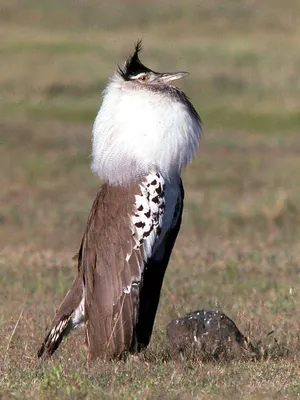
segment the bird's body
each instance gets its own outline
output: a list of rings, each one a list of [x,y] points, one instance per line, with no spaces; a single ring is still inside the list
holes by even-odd
[[[177,74],[158,74],[143,66],[138,59],[139,43],[134,54],[127,60],[124,68],[113,77],[105,91],[103,103],[94,124],[92,170],[106,181],[95,198],[88,220],[78,256],[78,275],[58,310],[49,332],[39,352],[40,357],[45,351],[49,356],[55,351],[64,336],[75,326],[84,325],[89,358],[118,356],[125,351],[136,352],[147,346],[150,340],[165,271],[180,227],[183,204],[183,188],[180,176],[181,169],[190,161],[197,146],[200,133],[200,120],[194,108],[181,90],[168,83]]]

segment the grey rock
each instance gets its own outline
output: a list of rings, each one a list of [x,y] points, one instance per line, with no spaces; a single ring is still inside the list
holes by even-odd
[[[183,317],[169,322],[167,326],[167,335],[171,349],[171,353],[173,357],[179,356],[196,357],[203,361],[212,360],[225,360],[249,357],[254,352],[251,344],[248,340],[239,330],[233,321],[222,312],[213,310],[199,310],[187,314]]]

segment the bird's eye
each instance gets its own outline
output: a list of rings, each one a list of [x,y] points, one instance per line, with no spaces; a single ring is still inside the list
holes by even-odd
[[[147,75],[143,75],[139,77],[139,80],[144,82],[148,80],[148,76]]]

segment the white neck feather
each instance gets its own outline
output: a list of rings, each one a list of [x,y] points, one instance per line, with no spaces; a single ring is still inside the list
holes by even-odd
[[[147,174],[151,171],[158,171],[166,179],[170,179],[175,175],[180,174],[181,170],[192,158],[197,147],[201,131],[199,120],[189,110],[186,104],[173,98],[168,94],[149,90],[134,82],[125,81],[117,75],[112,78],[104,92],[104,99],[95,121],[93,129],[93,155],[92,168],[93,172],[112,184],[128,184]]]

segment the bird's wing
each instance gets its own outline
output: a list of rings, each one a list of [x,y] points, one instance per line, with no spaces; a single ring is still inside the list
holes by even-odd
[[[139,314],[139,299],[142,288],[145,284],[144,273],[146,266],[153,255],[153,249],[158,240],[162,240],[162,229],[165,211],[165,186],[163,178],[158,174],[150,174],[142,184],[124,188],[104,184],[96,199],[92,208],[83,240],[82,257],[82,262],[85,296],[86,340],[90,358],[107,355],[112,356],[118,355],[125,350],[129,350],[135,342],[135,327],[138,322]]]

